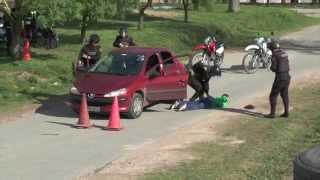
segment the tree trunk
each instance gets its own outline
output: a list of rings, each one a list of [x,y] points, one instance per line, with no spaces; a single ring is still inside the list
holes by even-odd
[[[139,17],[138,30],[143,30],[144,26],[144,20],[145,10],[152,5],[152,0],[148,0],[146,4],[144,6],[143,5],[139,11]]]
[[[125,20],[126,16],[126,0],[117,0],[116,6],[117,8],[116,17],[121,20]]]
[[[9,50],[12,57],[16,59],[20,58],[21,55],[22,43],[23,42],[21,36],[23,29],[22,19],[23,20],[24,9],[22,6],[22,0],[17,0],[16,3],[14,12],[11,12],[11,26],[12,24],[11,35],[12,33],[11,40],[10,48]]]
[[[186,22],[187,24],[188,20],[188,12],[189,4],[189,0],[183,0],[184,14],[185,14],[184,17],[184,22]]]
[[[229,0],[229,12],[238,12],[240,9],[240,1],[238,0]]]
[[[200,6],[200,0],[192,0],[193,5],[194,9],[195,10],[199,10]]]
[[[81,37],[80,42],[83,43],[84,41],[86,36],[87,26],[88,26],[87,23],[88,23],[87,20],[88,22],[88,17],[87,15],[83,15],[82,17],[81,28],[81,34],[80,39]]]
[[[140,9],[139,18],[138,30],[143,30],[144,26],[144,11],[141,11]]]
[[[255,0],[251,0],[252,5],[253,4],[256,4],[258,2]]]
[[[267,0],[267,6],[271,5],[270,4],[270,0]]]
[[[286,0],[281,0],[281,4],[284,4],[282,5],[286,4]]]

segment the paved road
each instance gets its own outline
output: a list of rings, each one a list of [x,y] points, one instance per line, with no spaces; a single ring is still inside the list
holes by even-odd
[[[0,180],[52,180],[73,179],[81,175],[91,173],[96,169],[104,166],[113,160],[127,153],[133,148],[146,142],[154,140],[173,131],[178,128],[200,120],[208,116],[208,111],[196,111],[179,113],[166,110],[167,106],[161,105],[151,108],[148,112],[144,112],[143,116],[137,120],[123,120],[125,129],[119,132],[113,132],[103,131],[98,128],[94,128],[87,130],[80,130],[69,127],[77,122],[77,118],[73,112],[62,102],[63,98],[58,96],[51,98],[50,103],[46,102],[29,118],[6,123],[0,125]],[[225,71],[222,78],[213,79],[212,82],[213,95],[220,95],[223,93],[229,93],[232,98],[231,106],[237,108],[242,99],[250,97],[259,92],[268,92],[273,80],[273,74],[263,70],[254,75],[250,75],[244,74],[238,65],[242,62],[243,53],[239,52],[226,54]],[[293,77],[297,77],[310,70],[320,70],[320,26],[309,28],[302,32],[292,34],[284,38],[286,45],[293,49],[288,51],[291,59]],[[94,120],[97,125],[104,126],[107,122],[100,117]],[[296,41],[300,41],[300,45],[296,47]],[[212,119],[214,120],[214,111],[212,111]],[[294,43],[289,43],[292,38]]]

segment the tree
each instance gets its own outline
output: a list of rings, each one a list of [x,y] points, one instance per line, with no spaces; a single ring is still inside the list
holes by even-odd
[[[229,12],[236,12],[240,11],[240,1],[238,0],[229,0]]]
[[[126,4],[127,6],[126,0],[118,0],[116,3],[116,11],[117,9],[116,13],[116,17],[121,20],[125,20],[126,14]]]
[[[194,8],[192,9],[196,10],[199,10],[200,6],[200,0],[192,0],[192,3]]]
[[[189,0],[183,0],[182,3],[183,1],[184,15],[184,22],[186,22],[187,24],[188,20],[188,14],[189,4]]]
[[[113,0],[96,0],[92,1],[84,0],[74,0],[74,3],[80,3],[80,7],[81,7],[80,11],[81,19],[81,38],[81,42],[83,42],[86,36],[86,32],[88,27],[92,22],[96,22],[99,18],[103,18],[110,17],[115,14],[114,8],[115,10],[115,1]]]
[[[143,29],[144,21],[145,11],[149,6],[150,8],[152,4],[152,0],[146,0],[148,1],[144,4],[142,4],[139,10],[139,18],[138,29],[141,30]]]

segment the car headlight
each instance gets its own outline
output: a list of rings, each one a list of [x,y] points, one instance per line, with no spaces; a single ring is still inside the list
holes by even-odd
[[[71,94],[80,95],[80,93],[77,88],[73,86],[70,90],[70,92]]]
[[[117,96],[124,95],[127,93],[127,89],[125,88],[120,89],[115,91],[113,91],[104,95],[104,97],[113,97]]]

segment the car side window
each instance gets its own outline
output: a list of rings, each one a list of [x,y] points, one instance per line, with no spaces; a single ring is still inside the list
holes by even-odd
[[[156,54],[155,54],[151,56],[150,56],[147,63],[146,68],[146,72],[147,72],[151,69],[155,67],[155,66],[159,64],[159,60]]]
[[[168,66],[175,63],[174,62],[174,61],[170,52],[164,51],[160,53],[160,55],[163,61],[164,66]]]

